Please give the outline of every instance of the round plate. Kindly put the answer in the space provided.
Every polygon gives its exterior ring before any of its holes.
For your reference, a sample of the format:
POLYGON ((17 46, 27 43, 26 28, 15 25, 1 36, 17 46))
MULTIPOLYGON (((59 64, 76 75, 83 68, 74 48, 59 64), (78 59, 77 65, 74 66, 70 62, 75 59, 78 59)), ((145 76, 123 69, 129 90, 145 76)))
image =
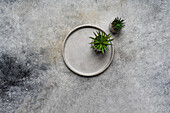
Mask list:
POLYGON ((113 46, 109 46, 109 51, 105 52, 105 54, 100 53, 96 53, 91 47, 90 49, 91 45, 89 43, 93 40, 88 37, 94 37, 94 36, 93 32, 100 31, 105 33, 106 34, 102 29, 96 26, 90 25, 81 25, 72 30, 66 37, 64 42, 63 49, 62 53, 63 57, 65 63, 68 67, 70 69, 74 72, 80 75, 85 76, 94 76, 99 74, 106 70, 113 60, 114 50, 113 46))

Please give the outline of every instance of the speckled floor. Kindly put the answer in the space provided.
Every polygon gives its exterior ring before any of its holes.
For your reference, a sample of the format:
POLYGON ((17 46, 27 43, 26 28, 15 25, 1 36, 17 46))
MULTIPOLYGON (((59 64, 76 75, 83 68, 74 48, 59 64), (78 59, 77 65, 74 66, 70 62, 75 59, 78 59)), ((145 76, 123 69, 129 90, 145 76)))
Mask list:
POLYGON ((0 0, 0 113, 170 113, 170 0, 0 0), (78 76, 70 71, 64 64, 61 56, 61 52, 63 41, 68 32, 78 25, 87 24, 91 24, 99 26, 109 34, 108 24, 117 16, 124 18, 127 24, 119 36, 114 35, 115 56, 111 65, 105 72, 98 76, 90 78, 86 78, 78 76))

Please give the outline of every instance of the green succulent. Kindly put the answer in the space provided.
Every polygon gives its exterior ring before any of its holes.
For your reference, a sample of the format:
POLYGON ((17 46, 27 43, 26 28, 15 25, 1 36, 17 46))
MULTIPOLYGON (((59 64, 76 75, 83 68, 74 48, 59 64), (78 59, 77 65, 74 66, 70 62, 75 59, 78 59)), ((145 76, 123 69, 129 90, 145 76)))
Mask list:
POLYGON ((117 19, 116 17, 112 23, 111 23, 114 30, 120 30, 125 26, 124 21, 123 19, 117 17, 117 19))
POLYGON ((88 43, 92 45, 91 48, 92 48, 96 51, 98 52, 101 51, 104 55, 105 51, 109 50, 108 47, 108 45, 113 45, 110 43, 108 43, 114 40, 109 38, 111 37, 111 34, 106 35, 106 34, 102 32, 101 34, 100 31, 96 31, 96 33, 94 33, 95 37, 90 37, 93 41, 90 43, 88 43))

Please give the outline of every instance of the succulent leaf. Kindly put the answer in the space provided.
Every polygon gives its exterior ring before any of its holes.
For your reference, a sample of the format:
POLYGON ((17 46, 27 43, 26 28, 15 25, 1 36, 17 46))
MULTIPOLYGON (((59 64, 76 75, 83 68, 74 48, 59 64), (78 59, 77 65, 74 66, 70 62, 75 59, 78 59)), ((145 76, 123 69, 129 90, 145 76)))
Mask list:
POLYGON ((108 35, 103 32, 99 31, 97 31, 95 32, 97 33, 93 32, 95 36, 96 37, 88 37, 93 40, 91 43, 88 43, 92 45, 91 48, 92 48, 98 52, 99 51, 101 51, 104 55, 105 51, 109 50, 107 46, 109 45, 113 45, 110 43, 108 43, 114 40, 109 38, 111 38, 111 34, 108 34, 108 35))
POLYGON ((121 30, 125 25, 124 20, 120 18, 116 17, 112 23, 111 22, 113 29, 117 30, 121 30))

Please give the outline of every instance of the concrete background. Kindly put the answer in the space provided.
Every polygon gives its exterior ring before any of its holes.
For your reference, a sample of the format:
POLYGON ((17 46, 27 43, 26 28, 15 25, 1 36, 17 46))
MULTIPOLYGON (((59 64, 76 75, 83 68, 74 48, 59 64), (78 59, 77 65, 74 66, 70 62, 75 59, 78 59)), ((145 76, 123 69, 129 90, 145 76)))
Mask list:
POLYGON ((170 0, 0 0, 0 113, 87 113, 170 113, 170 0), (84 24, 93 24, 102 28, 109 34, 108 24, 117 16, 124 18, 127 24, 119 36, 114 36, 115 56, 113 61, 109 69, 100 75, 92 78, 86 78, 78 76, 71 72, 64 64, 61 56, 61 52, 63 40, 70 30, 79 25, 84 24))

